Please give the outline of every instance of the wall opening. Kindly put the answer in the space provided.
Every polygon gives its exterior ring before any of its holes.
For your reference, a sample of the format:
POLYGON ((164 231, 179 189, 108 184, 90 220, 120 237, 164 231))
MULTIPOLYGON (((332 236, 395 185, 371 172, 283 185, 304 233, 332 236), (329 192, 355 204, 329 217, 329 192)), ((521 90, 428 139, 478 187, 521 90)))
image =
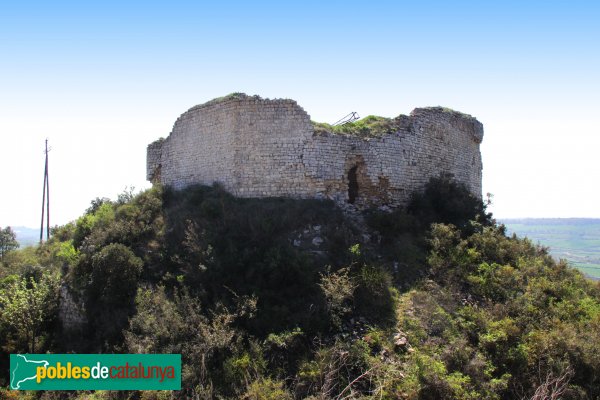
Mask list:
POLYGON ((358 196, 358 191, 359 189, 357 177, 357 166, 353 166, 348 172, 348 203, 354 204, 358 196))

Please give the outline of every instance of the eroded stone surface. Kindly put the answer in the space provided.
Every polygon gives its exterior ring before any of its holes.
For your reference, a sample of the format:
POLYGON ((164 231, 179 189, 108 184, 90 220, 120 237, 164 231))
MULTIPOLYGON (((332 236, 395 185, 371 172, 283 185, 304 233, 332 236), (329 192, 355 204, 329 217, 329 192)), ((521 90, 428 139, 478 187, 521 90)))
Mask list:
POLYGON ((401 115, 395 119, 394 130, 382 136, 365 138, 328 132, 321 128, 316 132, 308 114, 291 99, 262 99, 256 96, 236 95, 214 100, 192 108, 178 118, 170 135, 149 145, 147 155, 147 179, 179 190, 193 184, 210 185, 217 181, 229 192, 240 197, 330 198, 339 203, 352 203, 360 208, 368 206, 384 206, 395 207, 406 204, 412 191, 421 190, 430 178, 445 173, 452 174, 456 180, 463 183, 477 196, 481 196, 482 163, 479 147, 483 137, 483 125, 473 117, 439 107, 414 109, 410 116, 401 115))

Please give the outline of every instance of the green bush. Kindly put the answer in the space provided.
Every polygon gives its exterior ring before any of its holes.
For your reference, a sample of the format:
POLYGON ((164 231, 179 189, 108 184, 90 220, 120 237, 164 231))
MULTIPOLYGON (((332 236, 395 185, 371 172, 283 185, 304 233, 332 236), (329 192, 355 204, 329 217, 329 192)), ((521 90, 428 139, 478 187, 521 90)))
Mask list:
POLYGON ((492 214, 486 212, 486 206, 481 199, 474 196, 465 185, 454 180, 451 175, 446 174, 439 177, 430 178, 423 192, 414 192, 407 208, 408 213, 418 219, 421 225, 427 229, 431 223, 453 224, 467 235, 475 232, 470 221, 477 221, 484 226, 489 226, 493 224, 492 214))
POLYGON ((326 299, 327 309, 333 326, 336 330, 341 328, 342 321, 347 314, 351 311, 351 301, 356 286, 349 275, 349 268, 344 268, 332 273, 322 274, 319 285, 326 299))
POLYGON ((260 379, 253 382, 249 385, 247 390, 241 398, 247 400, 293 400, 293 396, 285 387, 284 383, 280 381, 275 381, 268 378, 260 379))
POLYGON ((372 265, 364 265, 359 268, 355 279, 357 286, 355 291, 354 300, 354 306, 358 313, 366 318, 373 323, 386 325, 394 323, 395 319, 395 302, 394 298, 395 294, 393 287, 391 274, 381 267, 372 265))
POLYGON ((122 329, 127 326, 128 319, 134 311, 134 301, 139 278, 141 274, 143 263, 141 259, 133 254, 129 248, 121 244, 109 244, 91 257, 91 268, 87 284, 84 289, 86 294, 85 303, 88 320, 98 343, 115 343, 122 340, 121 333, 122 329))
MULTIPOLYGON (((182 275, 184 285, 207 304, 231 303, 231 290, 239 295, 256 295, 258 299, 258 317, 243 327, 260 337, 298 327, 306 331, 316 331, 327 325, 327 317, 324 311, 323 300, 318 284, 324 263, 338 265, 339 261, 326 258, 319 259, 293 246, 290 239, 298 231, 302 232, 308 226, 321 225, 321 235, 330 236, 347 226, 340 213, 331 202, 311 200, 274 199, 244 199, 234 198, 218 187, 210 188, 197 185, 180 192, 164 191, 166 232, 169 232, 165 258, 176 261, 176 265, 172 265, 173 275, 182 275)), ((332 243, 328 241, 322 247, 328 246, 332 243)))
POLYGON ((59 284, 57 275, 46 274, 41 276, 37 280, 32 277, 18 277, 5 283, 0 289, 0 330, 4 331, 5 335, 0 342, 3 348, 15 353, 27 352, 32 353, 40 352, 48 345, 43 341, 49 336, 51 324, 56 317, 58 305, 58 288, 59 284), (10 342, 5 339, 10 338, 10 342))
MULTIPOLYGON (((405 210, 367 213, 371 240, 363 240, 361 227, 334 207, 331 202, 284 199, 237 199, 217 187, 196 187, 177 192, 155 188, 136 195, 127 191, 114 202, 99 198, 75 224, 53 229, 54 236, 40 247, 7 252, 0 280, 0 344, 5 352, 33 347, 38 351, 62 352, 87 351, 182 353, 182 390, 177 396, 195 398, 403 398, 498 399, 543 397, 600 398, 600 287, 563 262, 555 262, 544 249, 516 236, 506 238, 504 226, 495 226, 480 199, 472 199, 449 179, 431 180, 427 190, 405 210), (55 310, 45 314, 34 346, 17 324, 26 315, 39 316, 28 303, 46 280, 63 272, 62 284, 85 308, 89 322, 81 349, 70 337, 57 335, 55 310), (317 233, 324 241, 319 247, 310 243, 317 233), (14 312, 16 303, 27 305, 25 312, 14 312), (16 287, 19 296, 5 295, 16 287)), ((143 398, 161 393, 121 393, 122 397, 143 398)), ((85 395, 111 399, 116 393, 99 392, 85 395)), ((59 398, 62 394, 41 394, 41 398, 59 398)), ((7 357, 2 357, 0 367, 7 368, 7 357)))
POLYGON ((373 388, 374 381, 363 374, 372 367, 370 354, 371 350, 365 341, 349 341, 337 341, 329 346, 316 349, 311 360, 306 360, 300 364, 297 376, 298 381, 296 387, 297 394, 303 398, 309 397, 314 398, 342 397, 341 393, 350 388, 356 393, 369 393, 373 388), (353 383, 353 381, 363 375, 366 379, 359 379, 353 383))

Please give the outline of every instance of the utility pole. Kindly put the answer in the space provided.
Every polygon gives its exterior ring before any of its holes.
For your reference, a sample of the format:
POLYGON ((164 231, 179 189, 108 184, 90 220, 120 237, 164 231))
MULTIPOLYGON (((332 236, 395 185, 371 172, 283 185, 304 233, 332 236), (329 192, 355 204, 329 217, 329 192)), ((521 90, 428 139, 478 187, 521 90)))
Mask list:
POLYGON ((50 239, 49 238, 50 228, 50 196, 49 191, 48 156, 48 138, 45 141, 45 164, 44 179, 43 188, 42 211, 41 219, 40 238, 40 245, 43 241, 44 225, 44 216, 46 216, 46 240, 50 239))

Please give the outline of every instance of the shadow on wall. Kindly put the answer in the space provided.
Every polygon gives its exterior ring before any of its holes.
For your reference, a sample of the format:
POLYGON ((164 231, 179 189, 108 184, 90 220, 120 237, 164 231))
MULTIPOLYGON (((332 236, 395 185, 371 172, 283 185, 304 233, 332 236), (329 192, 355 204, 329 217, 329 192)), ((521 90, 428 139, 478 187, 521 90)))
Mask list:
POLYGON ((354 204, 358 196, 359 188, 357 178, 357 170, 358 166, 353 166, 348 172, 348 203, 354 204))

